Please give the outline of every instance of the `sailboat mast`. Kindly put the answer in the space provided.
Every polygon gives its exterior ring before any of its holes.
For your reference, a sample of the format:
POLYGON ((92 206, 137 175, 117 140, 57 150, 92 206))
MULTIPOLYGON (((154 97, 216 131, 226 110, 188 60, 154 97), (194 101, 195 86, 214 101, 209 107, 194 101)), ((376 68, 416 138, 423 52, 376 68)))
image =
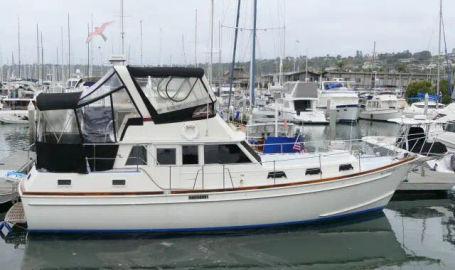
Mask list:
POLYGON ((68 78, 72 77, 71 76, 71 47, 70 30, 70 16, 68 12, 67 22, 68 38, 68 78))
POLYGON ((256 73, 256 56, 255 58, 256 50, 256 33, 257 11, 257 0, 254 0, 253 7, 253 22, 252 43, 252 50, 250 66, 250 107, 252 108, 255 104, 255 95, 256 73))
POLYGON ((64 42, 63 27, 60 28, 61 32, 60 30, 61 36, 61 80, 64 81, 64 75, 65 77, 64 70, 64 42))
POLYGON ((142 66, 143 64, 143 33, 142 20, 140 20, 140 62, 142 66))
POLYGON ((20 18, 18 18, 18 69, 19 67, 18 73, 18 77, 21 78, 21 51, 20 34, 20 18))
MULTIPOLYGON (((87 42, 87 67, 86 72, 87 76, 90 76, 90 42, 87 42)), ((89 37, 90 33, 90 25, 88 22, 87 27, 87 34, 89 37)))
POLYGON ((214 40, 213 36, 214 12, 214 0, 211 0, 210 9, 210 54, 209 73, 209 80, 210 86, 213 82, 213 44, 214 40))
POLYGON ((125 54, 124 49, 124 4, 123 0, 120 0, 121 18, 121 52, 123 56, 125 54))
POLYGON ((440 0, 439 19, 439 27, 438 46, 437 65, 437 84, 436 88, 437 92, 437 102, 439 101, 440 89, 440 80, 441 58, 441 40, 442 22, 442 0, 440 0))
POLYGON ((38 81, 40 77, 39 68, 40 64, 40 60, 39 43, 39 27, 37 23, 36 28, 36 39, 37 57, 36 74, 36 78, 38 81))
POLYGON ((237 45, 238 33, 239 24, 240 12, 241 0, 238 0, 237 9, 236 21, 235 28, 234 43, 232 59, 230 70, 229 90, 228 104, 228 108, 227 109, 229 110, 231 102, 232 90, 233 85, 234 75, 235 62, 237 45))
POLYGON ((43 41, 43 37, 42 32, 40 32, 41 38, 41 83, 45 82, 44 81, 45 76, 44 71, 44 52, 43 41))
POLYGON ((195 9, 195 22, 194 39, 194 56, 195 64, 196 68, 198 66, 197 55, 197 38, 198 38, 197 34, 198 18, 198 11, 199 10, 195 9))

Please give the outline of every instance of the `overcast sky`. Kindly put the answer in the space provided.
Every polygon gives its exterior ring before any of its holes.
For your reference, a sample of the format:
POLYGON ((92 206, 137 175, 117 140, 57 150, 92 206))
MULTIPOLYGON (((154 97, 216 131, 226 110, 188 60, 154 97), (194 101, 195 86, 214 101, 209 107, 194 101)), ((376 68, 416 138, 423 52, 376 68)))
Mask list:
MULTIPOLYGON (((285 55, 354 55, 357 50, 362 50, 364 54, 373 52, 373 41, 377 42, 377 52, 395 52, 407 49, 412 51, 429 50, 436 53, 438 42, 438 0, 258 0, 258 26, 257 58, 269 58, 281 55, 285 41, 285 55), (285 33, 280 29, 283 25, 287 26, 285 33)), ((87 55, 85 40, 87 36, 87 24, 91 22, 92 15, 95 26, 107 21, 116 21, 106 29, 107 43, 98 37, 93 42, 93 59, 95 63, 105 62, 111 55, 120 53, 120 0, 0 0, 2 14, 0 18, 0 32, 2 39, 0 43, 0 63, 10 63, 12 52, 17 63, 17 22, 20 17, 21 31, 22 63, 36 63, 36 23, 43 35, 45 62, 57 62, 57 49, 61 64, 61 28, 64 35, 64 63, 68 61, 67 14, 70 13, 72 63, 86 63, 87 55)), ((209 27, 210 0, 124 0, 125 14, 125 54, 129 56, 130 63, 140 64, 140 41, 139 21, 143 20, 143 64, 176 64, 195 63, 195 9, 198 13, 197 44, 197 58, 199 62, 207 62, 210 50, 209 27)), ((229 28, 235 24, 236 0, 215 0, 214 31, 214 62, 218 61, 219 35, 219 24, 223 25, 221 33, 221 55, 224 62, 230 61, 233 41, 233 29, 229 28)), ((250 30, 243 30, 239 35, 238 59, 245 60, 250 56, 250 30)), ((252 24, 252 0, 242 0, 240 26, 249 29, 252 24)), ((455 28, 455 1, 444 0, 445 25, 448 30, 455 28)), ((447 44, 450 51, 455 45, 454 32, 447 31, 447 44)))

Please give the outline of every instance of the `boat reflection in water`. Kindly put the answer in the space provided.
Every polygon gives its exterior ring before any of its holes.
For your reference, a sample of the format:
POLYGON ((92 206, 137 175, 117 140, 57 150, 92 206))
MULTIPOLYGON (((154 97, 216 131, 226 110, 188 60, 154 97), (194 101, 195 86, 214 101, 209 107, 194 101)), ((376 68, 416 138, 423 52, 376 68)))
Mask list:
MULTIPOLYGON (((22 268, 27 269, 94 268, 116 268, 120 267, 131 268, 197 268, 230 267, 234 268, 267 267, 285 267, 308 266, 319 268, 335 267, 358 268, 393 265, 401 265, 411 259, 397 240, 387 218, 381 213, 368 215, 360 219, 310 227, 291 227, 279 230, 258 230, 218 234, 174 235, 153 234, 143 235, 79 235, 28 235, 25 245, 25 256, 22 263, 22 268)), ((25 237, 16 239, 24 241, 25 237)))

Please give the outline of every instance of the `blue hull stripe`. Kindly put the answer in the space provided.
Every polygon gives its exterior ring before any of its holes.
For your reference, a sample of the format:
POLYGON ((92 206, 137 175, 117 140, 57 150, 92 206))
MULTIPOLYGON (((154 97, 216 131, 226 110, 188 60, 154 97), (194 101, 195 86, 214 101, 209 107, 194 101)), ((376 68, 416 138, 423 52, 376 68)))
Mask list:
POLYGON ((170 233, 193 232, 202 232, 225 231, 243 230, 252 229, 270 228, 297 225, 314 224, 323 223, 333 221, 337 221, 369 213, 372 213, 382 211, 383 207, 379 207, 346 214, 342 214, 338 215, 310 220, 289 222, 268 224, 264 224, 240 226, 213 227, 201 228, 188 228, 166 229, 154 229, 110 230, 29 230, 30 233, 50 233, 54 234, 58 233, 67 234, 107 234, 130 233, 170 233))

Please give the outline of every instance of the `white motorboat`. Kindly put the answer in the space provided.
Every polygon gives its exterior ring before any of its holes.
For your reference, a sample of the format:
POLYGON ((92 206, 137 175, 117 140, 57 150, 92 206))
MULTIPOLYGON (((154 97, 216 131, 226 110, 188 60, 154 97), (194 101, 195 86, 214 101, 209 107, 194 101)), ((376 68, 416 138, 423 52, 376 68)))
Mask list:
POLYGON ((321 82, 320 89, 318 89, 318 93, 319 97, 318 102, 318 108, 325 110, 331 110, 327 107, 329 103, 332 108, 336 109, 336 114, 337 122, 356 122, 359 117, 359 112, 360 108, 358 95, 353 89, 347 81, 337 78, 331 81, 325 81, 321 82))
POLYGON ((455 120, 446 123, 444 127, 444 131, 439 134, 438 133, 438 137, 434 139, 446 145, 448 151, 451 152, 455 153, 455 120))
POLYGON ((317 108, 318 94, 317 89, 317 85, 313 83, 297 81, 299 82, 288 82, 284 84, 284 90, 285 94, 284 98, 277 99, 275 103, 269 105, 268 107, 271 112, 274 113, 276 105, 281 116, 280 118, 289 122, 300 124, 328 124, 324 111, 317 108))
POLYGON ((445 105, 441 103, 438 103, 434 101, 428 101, 427 107, 425 104, 425 100, 420 102, 415 102, 413 103, 408 107, 403 110, 403 114, 407 117, 411 118, 417 115, 422 115, 426 114, 429 118, 434 119, 444 111, 445 105))
POLYGON ((376 121, 387 121, 391 119, 399 118, 403 115, 399 107, 398 100, 396 94, 392 92, 388 92, 382 91, 383 92, 378 92, 371 95, 366 95, 362 100, 361 104, 361 108, 359 116, 360 119, 376 121))
POLYGON ((406 177, 408 170, 417 159, 414 155, 359 155, 341 149, 322 153, 306 153, 258 155, 245 140, 245 133, 233 130, 214 112, 215 96, 211 91, 203 70, 196 68, 151 68, 124 66, 116 66, 104 78, 83 93, 41 94, 37 97, 38 119, 36 147, 38 159, 26 178, 20 182, 19 191, 29 231, 74 231, 188 231, 236 229, 283 225, 327 220, 381 210, 388 203, 398 185, 406 177), (144 94, 148 79, 152 84, 144 94))
POLYGON ((29 124, 28 115, 28 106, 35 103, 36 95, 41 92, 34 89, 34 88, 26 84, 21 83, 12 85, 12 89, 9 90, 8 97, 1 100, 2 107, 0 111, 0 123, 5 124, 29 124))

